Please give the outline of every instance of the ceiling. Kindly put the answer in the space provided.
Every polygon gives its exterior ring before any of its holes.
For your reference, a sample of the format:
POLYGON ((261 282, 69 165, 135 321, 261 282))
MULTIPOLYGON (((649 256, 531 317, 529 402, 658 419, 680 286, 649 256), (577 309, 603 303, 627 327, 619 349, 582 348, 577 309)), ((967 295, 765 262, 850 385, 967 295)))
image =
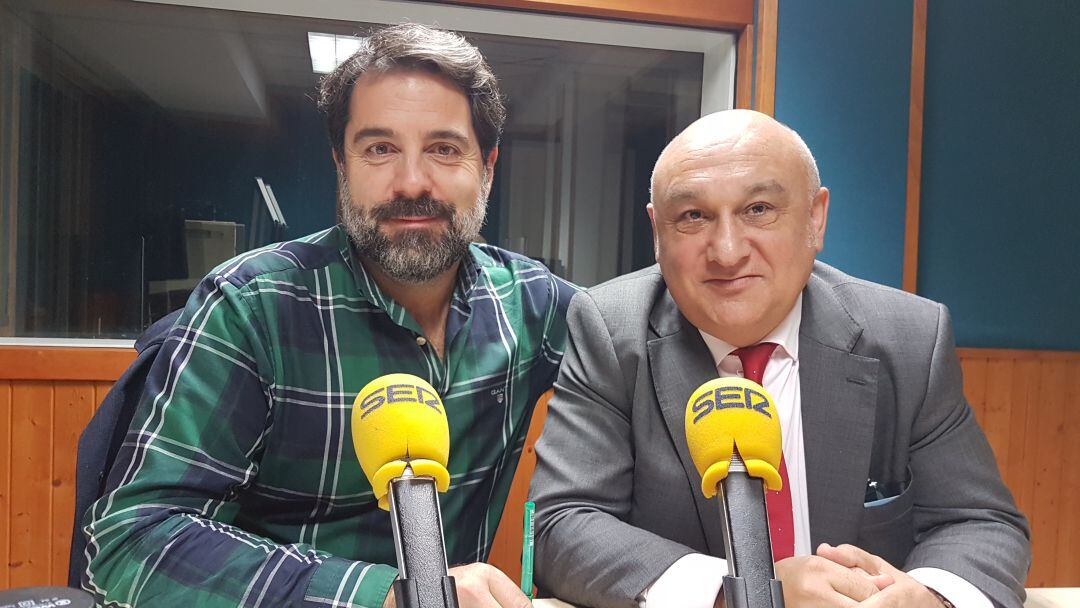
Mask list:
MULTIPOLYGON (((17 0, 12 3, 17 16, 58 47, 59 51, 81 66, 96 85, 116 93, 141 95, 168 111, 216 115, 250 121, 268 120, 268 91, 277 88, 301 89, 305 93, 312 91, 318 79, 311 69, 307 38, 308 31, 349 34, 367 31, 369 24, 206 9, 119 0, 17 0)), ((526 111, 524 106, 539 101, 532 92, 550 85, 587 64, 588 70, 643 75, 663 66, 685 70, 687 62, 701 61, 690 54, 480 34, 468 36, 482 49, 513 105, 517 101, 523 115, 548 116, 542 108, 526 111)))

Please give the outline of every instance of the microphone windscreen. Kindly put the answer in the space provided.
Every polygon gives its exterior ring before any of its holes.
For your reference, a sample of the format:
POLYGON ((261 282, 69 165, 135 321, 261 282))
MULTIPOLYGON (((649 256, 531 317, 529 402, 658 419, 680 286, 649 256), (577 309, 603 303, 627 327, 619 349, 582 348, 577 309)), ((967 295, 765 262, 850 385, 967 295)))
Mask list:
POLYGON ((702 476, 702 491, 707 499, 716 495, 718 485, 727 475, 733 451, 737 448, 750 476, 762 478, 768 490, 779 490, 782 486, 779 469, 782 454, 780 422, 773 400, 761 385, 743 378, 718 378, 701 385, 691 396, 686 407, 684 424, 689 452, 698 471, 702 476))
POLYGON ((449 485, 447 466, 450 445, 448 423, 441 398, 430 384, 421 378, 410 374, 388 374, 372 380, 358 394, 353 404, 351 423, 354 448, 363 471, 370 483, 381 508, 389 510, 387 492, 389 482, 402 474, 407 464, 411 468, 415 476, 432 476, 440 493, 446 491, 449 485))

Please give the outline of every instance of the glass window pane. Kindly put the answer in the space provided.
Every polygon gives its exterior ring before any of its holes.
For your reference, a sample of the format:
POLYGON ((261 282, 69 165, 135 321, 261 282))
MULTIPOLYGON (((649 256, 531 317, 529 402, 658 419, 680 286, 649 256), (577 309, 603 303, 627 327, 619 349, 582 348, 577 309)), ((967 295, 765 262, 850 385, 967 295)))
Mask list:
MULTIPOLYGON (((217 264, 251 248, 320 231, 335 221, 336 181, 325 126, 311 99, 321 73, 356 49, 357 40, 372 24, 114 0, 0 0, 0 337, 134 338, 151 322, 183 304, 195 283, 217 264)), ((651 166, 667 141, 700 114, 704 53, 465 33, 484 52, 508 98, 509 118, 502 143, 483 237, 490 242, 540 259, 571 281, 591 285, 652 263, 651 231, 645 211, 651 166)))

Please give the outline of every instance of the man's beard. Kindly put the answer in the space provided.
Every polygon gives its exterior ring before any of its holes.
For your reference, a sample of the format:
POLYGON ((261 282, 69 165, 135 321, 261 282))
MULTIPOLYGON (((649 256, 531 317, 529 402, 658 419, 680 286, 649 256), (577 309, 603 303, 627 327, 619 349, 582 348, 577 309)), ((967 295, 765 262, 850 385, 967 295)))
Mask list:
POLYGON ((339 204, 341 221, 361 257, 378 266, 380 270, 393 279, 402 283, 419 284, 430 281, 450 269, 468 254, 469 244, 477 239, 486 213, 487 191, 483 187, 474 206, 459 213, 452 205, 426 196, 414 199, 397 198, 365 210, 353 205, 347 179, 339 176, 339 204), (402 217, 432 217, 448 222, 443 234, 428 228, 403 229, 395 236, 386 235, 380 228, 379 223, 402 217))

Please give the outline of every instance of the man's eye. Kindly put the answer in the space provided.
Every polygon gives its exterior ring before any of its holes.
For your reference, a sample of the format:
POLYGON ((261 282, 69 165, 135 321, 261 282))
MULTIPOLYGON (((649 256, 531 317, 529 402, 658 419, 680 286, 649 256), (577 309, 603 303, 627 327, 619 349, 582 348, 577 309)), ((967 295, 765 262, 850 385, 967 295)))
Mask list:
POLYGON ((391 152, 391 148, 388 144, 382 143, 374 144, 367 149, 372 154, 378 156, 389 154, 391 152))
POLYGON ((768 212, 770 208, 767 204, 763 203, 756 203, 751 205, 747 210, 750 215, 762 215, 768 212))
POLYGON ((688 210, 682 214, 682 218, 686 220, 693 221, 701 221, 704 217, 703 213, 699 210, 688 210))
POLYGON ((440 144, 435 147, 435 151, 437 155, 442 156, 447 156, 447 157, 456 155, 458 151, 455 147, 447 144, 440 144))

